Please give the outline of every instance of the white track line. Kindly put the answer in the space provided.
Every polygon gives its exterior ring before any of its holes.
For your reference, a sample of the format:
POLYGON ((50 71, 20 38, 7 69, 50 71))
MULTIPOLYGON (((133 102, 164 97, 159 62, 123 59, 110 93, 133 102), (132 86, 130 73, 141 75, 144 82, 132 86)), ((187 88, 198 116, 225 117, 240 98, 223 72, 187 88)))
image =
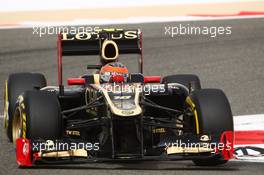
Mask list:
POLYGON ((264 130, 264 114, 257 114, 255 115, 248 115, 234 116, 234 129, 238 131, 242 131, 245 130, 249 131, 254 130, 264 130))
MULTIPOLYGON (((51 10, 72 9, 95 8, 102 8, 125 7, 132 7, 145 6, 162 5, 185 4, 190 4, 213 3, 220 3, 243 2, 250 2, 250 0, 184 0, 186 1, 178 0, 135 0, 131 1, 125 0, 100 0, 99 4, 98 1, 90 0, 75 0, 74 3, 71 1, 59 0, 53 1, 55 0, 46 0, 44 4, 42 0, 27 0, 27 4, 23 1, 19 0, 7 0, 9 1, 4 1, 0 3, 2 4, 0 7, 0 12, 28 11, 51 10)), ((264 0, 260 0, 258 1, 262 1, 264 0)))
POLYGON ((166 17, 134 17, 112 20, 114 19, 98 19, 94 20, 88 19, 77 19, 70 21, 53 22, 51 21, 24 21, 20 22, 16 25, 6 26, 0 26, 0 29, 8 29, 29 28, 37 27, 54 26, 77 26, 98 25, 108 25, 129 24, 133 24, 146 23, 144 24, 153 23, 159 23, 174 22, 178 22, 199 21, 226 20, 243 19, 247 19, 264 18, 264 15, 250 15, 248 16, 234 16, 214 17, 210 17, 188 16, 166 17))
POLYGON ((251 162, 264 163, 264 157, 254 157, 249 156, 245 157, 241 158, 243 157, 241 157, 237 159, 232 159, 231 161, 246 162, 251 162))

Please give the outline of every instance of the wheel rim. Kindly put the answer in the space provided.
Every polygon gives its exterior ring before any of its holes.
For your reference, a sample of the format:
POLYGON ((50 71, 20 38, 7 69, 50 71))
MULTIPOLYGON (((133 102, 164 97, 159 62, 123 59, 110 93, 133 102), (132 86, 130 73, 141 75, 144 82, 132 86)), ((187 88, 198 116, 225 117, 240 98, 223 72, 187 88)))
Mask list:
POLYGON ((14 116, 12 124, 12 131, 13 143, 16 144, 16 141, 17 139, 22 137, 22 127, 23 129, 22 114, 21 110, 18 106, 16 109, 13 118, 14 116))

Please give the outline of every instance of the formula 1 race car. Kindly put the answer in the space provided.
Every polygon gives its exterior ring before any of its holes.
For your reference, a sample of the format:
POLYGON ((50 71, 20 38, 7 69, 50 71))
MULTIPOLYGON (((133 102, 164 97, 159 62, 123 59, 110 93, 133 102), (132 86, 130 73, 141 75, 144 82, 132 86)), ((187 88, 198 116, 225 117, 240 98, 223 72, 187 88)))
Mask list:
POLYGON ((216 89, 202 89, 198 76, 190 74, 169 75, 162 78, 158 76, 143 76, 142 32, 138 30, 106 29, 101 29, 97 31, 72 34, 62 33, 58 35, 58 86, 47 86, 45 76, 39 73, 15 73, 10 75, 5 85, 5 94, 4 123, 9 140, 16 145, 17 163, 21 166, 33 166, 41 164, 76 163, 133 160, 139 161, 154 160, 191 160, 197 165, 216 165, 225 163, 233 157, 233 118, 229 102, 223 91, 216 89), (86 74, 76 78, 67 78, 68 87, 63 85, 62 70, 62 56, 100 55, 100 64, 87 66, 88 69, 94 69, 94 74, 86 74), (130 73, 125 65, 120 62, 119 54, 139 54, 138 64, 139 68, 138 73, 130 73))

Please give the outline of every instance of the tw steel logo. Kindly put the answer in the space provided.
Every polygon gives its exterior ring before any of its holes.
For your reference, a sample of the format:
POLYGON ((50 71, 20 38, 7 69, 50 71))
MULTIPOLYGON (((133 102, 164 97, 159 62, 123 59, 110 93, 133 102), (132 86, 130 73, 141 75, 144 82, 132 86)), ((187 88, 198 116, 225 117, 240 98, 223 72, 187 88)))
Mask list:
MULTIPOLYGON (((66 33, 62 33, 62 40, 66 41, 69 40, 84 40, 97 39, 101 38, 103 39, 105 37, 100 37, 100 34, 98 33, 85 32, 81 32, 74 35, 70 35, 66 33)), ((134 39, 138 38, 138 31, 126 31, 122 33, 114 33, 110 34, 110 38, 114 40, 123 39, 134 39)))

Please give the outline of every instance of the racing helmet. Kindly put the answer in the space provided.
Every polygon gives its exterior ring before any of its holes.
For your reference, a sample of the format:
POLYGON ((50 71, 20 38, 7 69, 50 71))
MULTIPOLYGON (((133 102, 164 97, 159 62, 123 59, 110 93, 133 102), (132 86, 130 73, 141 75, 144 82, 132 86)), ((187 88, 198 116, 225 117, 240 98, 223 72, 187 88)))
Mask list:
POLYGON ((119 62, 112 62, 103 66, 100 71, 100 79, 101 83, 121 82, 127 82, 129 75, 129 73, 127 67, 123 64, 119 62))

